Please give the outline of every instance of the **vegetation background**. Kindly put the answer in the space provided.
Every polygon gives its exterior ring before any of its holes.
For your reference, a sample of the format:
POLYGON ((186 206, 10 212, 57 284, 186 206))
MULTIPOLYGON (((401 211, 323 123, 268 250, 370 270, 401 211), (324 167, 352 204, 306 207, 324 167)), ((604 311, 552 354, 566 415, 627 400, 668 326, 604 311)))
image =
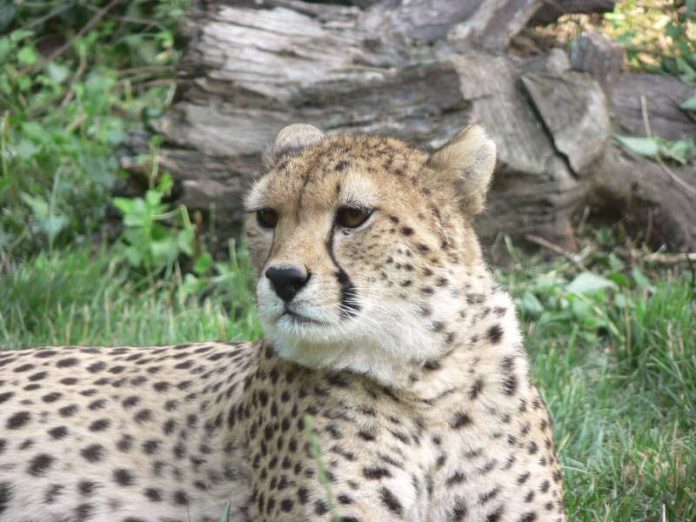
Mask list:
MULTIPOLYGON (((254 283, 243 246, 231 244, 227 259, 216 260, 207 252, 199 218, 170 204, 171 177, 157 169, 158 137, 151 138, 149 154, 139 159, 150 169, 149 185, 139 197, 118 197, 128 182, 118 165, 119 148, 129 133, 141 130, 165 110, 175 94, 175 68, 182 51, 176 40, 176 23, 188 8, 186 0, 0 0, 0 345, 4 348, 50 344, 157 344, 209 339, 251 339, 262 335, 253 305, 254 283)), ((583 249, 550 262, 524 255, 508 244, 513 265, 496 271, 519 302, 534 374, 551 408, 565 474, 570 520, 696 520, 696 275, 677 257, 666 258, 630 241, 619 222, 611 229, 590 229, 580 221, 577 230, 583 249)), ((566 16, 548 30, 559 41, 568 42, 589 24, 627 46, 627 66, 681 76, 684 81, 696 82, 696 1, 625 0, 604 17, 566 16)), ((694 141, 669 142, 656 137, 625 143, 635 153, 696 165, 694 141)), ((696 111, 696 91, 683 108, 696 111)))

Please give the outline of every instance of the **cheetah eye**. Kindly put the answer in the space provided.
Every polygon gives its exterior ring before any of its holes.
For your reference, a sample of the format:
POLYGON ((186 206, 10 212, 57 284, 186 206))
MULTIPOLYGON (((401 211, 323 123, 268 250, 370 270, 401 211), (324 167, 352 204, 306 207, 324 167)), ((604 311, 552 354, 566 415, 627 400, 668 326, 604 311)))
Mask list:
POLYGON ((264 208, 257 211, 256 214, 258 224, 263 228, 272 229, 277 225, 278 219, 278 215, 276 211, 270 208, 264 208))
POLYGON ((369 218, 373 210, 362 207, 356 207, 344 206, 339 208, 336 214, 336 222, 339 226, 347 228, 356 228, 363 224, 369 218))

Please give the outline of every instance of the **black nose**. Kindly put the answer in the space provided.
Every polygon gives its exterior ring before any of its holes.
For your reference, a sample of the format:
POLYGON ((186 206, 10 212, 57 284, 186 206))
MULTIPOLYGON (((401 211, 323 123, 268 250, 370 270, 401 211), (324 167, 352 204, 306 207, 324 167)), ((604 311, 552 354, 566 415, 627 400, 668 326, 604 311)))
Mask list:
POLYGON ((307 271, 294 267, 270 267, 266 270, 265 275, 270 281, 273 288, 276 293, 283 301, 288 302, 292 300, 298 292, 302 289, 309 279, 311 274, 307 271))

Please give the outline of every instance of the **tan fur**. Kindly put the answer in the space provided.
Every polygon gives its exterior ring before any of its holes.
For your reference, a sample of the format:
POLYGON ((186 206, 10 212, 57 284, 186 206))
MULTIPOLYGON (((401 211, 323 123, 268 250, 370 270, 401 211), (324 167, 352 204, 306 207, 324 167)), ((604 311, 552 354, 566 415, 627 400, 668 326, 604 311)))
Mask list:
POLYGON ((327 520, 359 521, 564 521, 562 482, 546 406, 528 377, 528 363, 511 298, 494 281, 484 262, 470 221, 482 208, 494 161, 495 147, 478 126, 467 129, 432 156, 392 138, 358 135, 324 135, 305 126, 282 132, 269 158, 269 171, 252 189, 246 201, 248 245, 258 276, 257 299, 267 338, 260 343, 209 343, 153 348, 56 348, 0 352, 0 521, 217 521, 229 501, 232 521, 278 521, 327 520), (267 269, 291 270, 305 279, 283 300, 267 269), (340 226, 336 217, 343 207, 372 210, 364 224, 351 229, 340 226), (257 210, 275 211, 277 225, 265 229, 257 222, 257 210))

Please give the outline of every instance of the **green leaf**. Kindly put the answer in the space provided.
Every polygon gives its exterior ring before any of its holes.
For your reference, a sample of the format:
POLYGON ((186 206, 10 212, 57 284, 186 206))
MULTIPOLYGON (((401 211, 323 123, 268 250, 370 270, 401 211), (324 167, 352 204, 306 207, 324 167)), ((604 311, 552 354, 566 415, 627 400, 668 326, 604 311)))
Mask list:
POLYGON ((66 80, 70 73, 70 69, 66 66, 52 62, 50 62, 47 67, 47 72, 49 77, 56 82, 61 83, 66 80))
POLYGON ((221 516, 219 522, 229 522, 230 510, 231 505, 230 501, 228 501, 225 507, 224 511, 221 516))
POLYGON ((21 196, 22 200, 31 208, 32 212, 36 218, 40 220, 48 217, 49 211, 49 207, 46 201, 39 197, 30 195, 26 193, 22 193, 21 196))
POLYGON ((165 195, 169 195, 174 183, 171 174, 165 172, 161 177, 159 184, 159 190, 165 195))
POLYGON ((630 288, 632 285, 630 280, 624 273, 617 272, 607 276, 609 280, 610 280, 620 287, 623 288, 630 288))
POLYGON ((642 273, 638 267, 633 267, 632 272, 632 276, 638 286, 643 289, 654 293, 656 290, 656 286, 652 285, 648 278, 642 273))
POLYGON ((657 138, 646 138, 615 135, 617 141, 624 147, 630 151, 641 156, 653 158, 657 156, 659 151, 659 144, 657 138))
POLYGON ((41 149, 32 142, 28 140, 22 139, 17 145, 15 149, 14 149, 18 157, 24 161, 32 159, 41 149))
POLYGON ((0 3, 0 33, 4 32, 8 28, 12 22, 14 18, 17 11, 17 4, 13 1, 8 2, 4 1, 0 3))
POLYGON ((544 311, 544 306, 536 296, 534 293, 527 291, 526 290, 519 300, 518 304, 520 307, 521 311, 531 317, 539 317, 544 311))
POLYGON ((133 200, 129 198, 116 197, 112 200, 114 205, 117 209, 121 211, 121 213, 125 215, 131 213, 134 205, 133 200))
POLYGON ((595 293, 603 290, 616 288, 615 283, 603 277, 591 272, 582 272, 576 276, 572 282, 567 285, 566 289, 568 292, 581 295, 595 293))
POLYGON ((30 66, 36 64, 39 58, 38 52, 36 50, 33 46, 26 46, 19 50, 17 57, 20 63, 30 66))
POLYGON ((692 111, 696 111, 696 92, 695 90, 691 97, 686 100, 680 104, 680 108, 685 110, 692 111))
POLYGON ((609 253, 608 260, 609 266, 612 270, 617 271, 623 270, 624 266, 625 268, 625 263, 613 253, 609 253))
POLYGON ((5 62, 13 51, 14 49, 14 45, 9 38, 0 38, 0 62, 5 62))
POLYGON ((59 216, 53 215, 40 222, 38 229, 45 233, 52 242, 56 238, 61 231, 65 229, 68 224, 68 219, 64 216, 59 216))
POLYGON ((211 271, 214 265, 214 261, 212 255, 207 252, 198 257, 195 262, 193 267, 193 271, 197 274, 204 275, 211 271))

